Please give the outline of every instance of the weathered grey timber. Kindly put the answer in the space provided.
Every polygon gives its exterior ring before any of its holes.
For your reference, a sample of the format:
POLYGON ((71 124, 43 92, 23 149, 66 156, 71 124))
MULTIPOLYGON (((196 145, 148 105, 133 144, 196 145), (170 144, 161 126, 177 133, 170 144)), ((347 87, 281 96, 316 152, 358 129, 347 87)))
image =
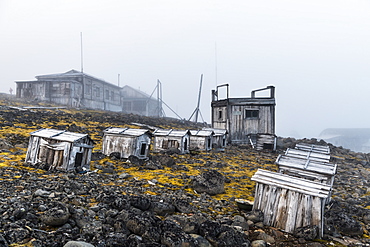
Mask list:
POLYGON ((255 198, 253 210, 261 210, 264 214, 264 224, 278 228, 290 233, 293 233, 295 229, 305 226, 312 225, 319 227, 319 237, 323 237, 323 228, 324 208, 326 200, 330 192, 331 187, 325 184, 316 182, 279 173, 259 169, 252 177, 252 181, 256 181, 255 198))
POLYGON ((89 170, 89 168, 93 146, 93 142, 87 134, 83 134, 64 131, 51 129, 41 129, 31 133, 25 162, 32 164, 43 163, 48 164, 50 170, 57 169, 67 171, 82 168, 89 170))
POLYGON ((148 156, 151 137, 150 131, 146 129, 137 129, 125 128, 111 127, 104 130, 103 133, 104 133, 102 145, 102 150, 103 154, 108 155, 112 154, 114 152, 120 153, 120 158, 128 158, 131 154, 141 159, 145 159, 148 156))
POLYGON ((190 130, 191 135, 190 136, 190 145, 189 150, 192 151, 208 151, 212 150, 212 144, 213 140, 214 132, 210 130, 190 130))
POLYGON ((335 175, 337 171, 337 165, 332 163, 324 162, 317 161, 308 159, 304 159, 283 155, 279 155, 275 162, 278 166, 279 172, 293 176, 295 176, 326 184, 332 187, 334 180, 335 175))
POLYGON ((229 98, 228 91, 229 84, 218 86, 216 90, 212 90, 212 100, 211 105, 212 109, 211 114, 212 128, 227 129, 228 131, 228 143, 243 144, 249 144, 248 134, 255 134, 262 133, 275 135, 275 86, 269 86, 265 88, 252 91, 250 98, 229 98), (226 99, 219 99, 219 87, 223 87, 227 86, 227 94, 226 99), (270 95, 267 97, 256 97, 255 92, 263 90, 270 90, 270 95))
POLYGON ((190 136, 191 134, 189 130, 172 130, 174 129, 166 130, 162 129, 158 129, 153 132, 153 151, 156 152, 163 151, 171 149, 176 149, 182 154, 189 153, 190 136))
POLYGON ((212 140, 212 148, 217 150, 222 151, 225 149, 226 145, 226 141, 228 133, 229 132, 225 129, 207 128, 206 127, 202 129, 204 130, 208 130, 213 131, 214 134, 212 140))
POLYGON ((275 151, 276 149, 276 142, 277 138, 276 135, 271 134, 267 134, 260 133, 256 134, 250 134, 248 135, 249 143, 251 144, 252 148, 254 148, 257 150, 270 150, 275 151))
POLYGON ((297 149, 307 151, 313 152, 317 153, 330 154, 330 150, 329 146, 325 145, 306 144, 304 144, 306 143, 298 143, 295 145, 295 149, 297 149))
POLYGON ((330 160, 330 155, 328 154, 318 153, 310 151, 307 151, 296 149, 287 148, 287 149, 285 153, 286 156, 294 157, 304 159, 309 159, 313 161, 325 162, 329 162, 330 160))

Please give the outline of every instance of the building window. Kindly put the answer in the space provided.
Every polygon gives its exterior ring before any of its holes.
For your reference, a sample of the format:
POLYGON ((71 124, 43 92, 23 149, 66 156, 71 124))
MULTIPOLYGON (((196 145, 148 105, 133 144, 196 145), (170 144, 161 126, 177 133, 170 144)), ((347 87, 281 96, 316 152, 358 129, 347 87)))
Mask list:
POLYGON ((111 91, 111 100, 114 101, 114 91, 111 91))
POLYGON ((245 118, 250 119, 258 119, 259 117, 259 110, 255 110, 247 109, 245 111, 245 118))
POLYGON ((94 96, 99 98, 100 96, 100 88, 99 87, 95 87, 94 90, 94 96))
POLYGON ((106 100, 109 100, 109 90, 105 90, 105 96, 106 100))
POLYGON ((91 85, 90 84, 86 84, 86 87, 85 94, 90 95, 91 93, 90 94, 91 90, 91 85))
POLYGON ((218 113, 218 119, 223 119, 223 114, 222 110, 219 110, 218 113))

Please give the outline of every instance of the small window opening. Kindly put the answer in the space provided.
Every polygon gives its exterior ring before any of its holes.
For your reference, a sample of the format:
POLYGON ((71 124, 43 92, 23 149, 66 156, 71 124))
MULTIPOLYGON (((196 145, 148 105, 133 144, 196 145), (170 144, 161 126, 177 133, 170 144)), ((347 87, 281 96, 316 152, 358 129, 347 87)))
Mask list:
POLYGON ((245 118, 255 118, 255 119, 259 117, 259 110, 250 110, 246 109, 245 112, 245 118))
POLYGON ((223 117, 222 110, 219 110, 218 115, 218 119, 222 119, 223 117))
POLYGON ((211 148, 211 140, 212 139, 208 138, 207 143, 207 148, 211 148))

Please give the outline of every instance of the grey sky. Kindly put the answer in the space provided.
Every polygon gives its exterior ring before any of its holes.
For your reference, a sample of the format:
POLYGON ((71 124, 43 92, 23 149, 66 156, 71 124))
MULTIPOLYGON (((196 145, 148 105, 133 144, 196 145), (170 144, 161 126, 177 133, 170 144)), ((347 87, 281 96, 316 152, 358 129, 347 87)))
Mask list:
MULTIPOLYGON (((230 97, 250 96, 250 91, 270 85, 276 86, 277 109, 276 114, 277 134, 282 136, 315 137, 324 129, 329 127, 362 128, 370 127, 370 119, 368 110, 370 89, 370 1, 341 1, 335 0, 287 1, 273 0, 269 1, 167 0, 104 1, 54 0, 0 0, 0 91, 8 93, 11 86, 15 90, 15 80, 32 80, 37 75, 65 72, 71 69, 80 70, 80 32, 83 33, 84 72, 112 83, 117 83, 119 73, 121 86, 126 84, 150 94, 156 85, 156 79, 161 80, 163 87, 163 100, 183 118, 189 118, 195 108, 198 95, 200 75, 204 74, 201 111, 206 121, 210 120, 210 91, 216 87, 216 53, 217 57, 217 84, 230 83, 230 97)), ((174 115, 166 109, 167 116, 174 115)))

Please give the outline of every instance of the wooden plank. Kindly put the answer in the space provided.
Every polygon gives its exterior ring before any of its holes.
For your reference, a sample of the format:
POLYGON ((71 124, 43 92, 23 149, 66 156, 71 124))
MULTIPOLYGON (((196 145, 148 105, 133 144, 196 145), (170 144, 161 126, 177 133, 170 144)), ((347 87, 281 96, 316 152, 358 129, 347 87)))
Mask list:
POLYGON ((278 166, 283 166, 297 168, 304 170, 313 171, 317 173, 320 173, 330 175, 335 175, 337 170, 337 168, 336 164, 331 163, 327 162, 321 162, 316 160, 306 159, 284 155, 279 155, 275 162, 278 166))
POLYGON ((330 158, 330 155, 318 153, 301 150, 288 148, 284 154, 288 156, 300 158, 307 159, 324 162, 329 162, 330 158))
POLYGON ((297 143, 295 147, 296 149, 300 149, 300 150, 316 152, 317 153, 330 154, 330 150, 329 146, 310 144, 301 143, 297 143))
POLYGON ((273 226, 281 229, 285 229, 286 222, 287 218, 287 205, 288 191, 290 191, 286 189, 282 189, 280 194, 279 197, 280 198, 277 198, 278 201, 276 213, 276 217, 272 225, 273 226))
POLYGON ((286 224, 284 229, 288 232, 293 232, 295 228, 295 225, 297 214, 298 203, 301 203, 301 201, 297 200, 301 197, 299 197, 299 193, 295 191, 289 191, 288 195, 287 208, 287 217, 286 224))

